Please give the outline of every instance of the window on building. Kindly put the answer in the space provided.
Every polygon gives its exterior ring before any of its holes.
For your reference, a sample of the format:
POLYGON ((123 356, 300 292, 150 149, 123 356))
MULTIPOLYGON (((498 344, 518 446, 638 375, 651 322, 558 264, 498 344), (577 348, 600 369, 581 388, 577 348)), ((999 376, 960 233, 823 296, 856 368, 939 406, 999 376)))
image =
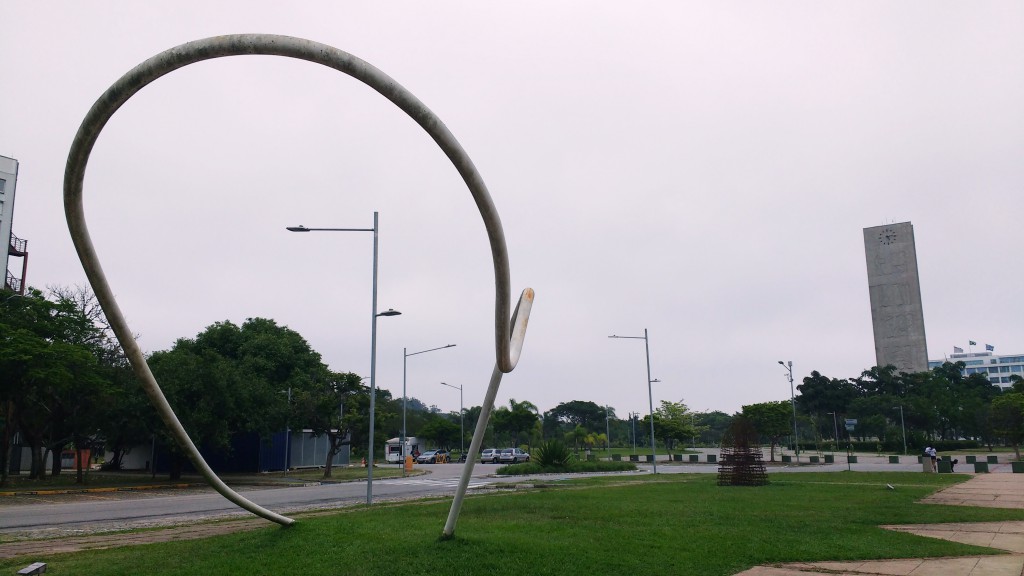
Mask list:
POLYGON ((1009 366, 999 366, 999 372, 1004 373, 1008 373, 1009 371, 1009 366))
POLYGON ((1015 365, 1010 367, 1011 368, 1011 372, 1020 372, 1024 371, 1024 366, 1020 365, 1015 365))
POLYGON ((3 194, 5 191, 5 187, 6 181, 7 180, 0 178, 0 194, 3 194))

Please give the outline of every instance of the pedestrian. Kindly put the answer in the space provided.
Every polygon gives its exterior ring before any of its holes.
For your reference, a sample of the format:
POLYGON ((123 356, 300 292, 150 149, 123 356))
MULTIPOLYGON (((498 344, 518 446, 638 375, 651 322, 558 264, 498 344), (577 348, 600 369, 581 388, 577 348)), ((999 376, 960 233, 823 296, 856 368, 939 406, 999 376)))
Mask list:
POLYGON ((930 457, 932 466, 932 471, 937 473, 937 450, 933 447, 929 445, 925 450, 926 454, 930 457))
POLYGON ((955 466, 959 461, 960 460, 953 458, 950 462, 950 472, 953 473, 955 472, 955 466))

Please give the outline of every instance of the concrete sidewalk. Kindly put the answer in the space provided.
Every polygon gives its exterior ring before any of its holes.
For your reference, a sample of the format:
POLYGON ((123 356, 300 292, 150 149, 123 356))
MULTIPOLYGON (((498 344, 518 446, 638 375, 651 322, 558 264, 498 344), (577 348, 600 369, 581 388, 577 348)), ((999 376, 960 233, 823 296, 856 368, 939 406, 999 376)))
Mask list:
MULTIPOLYGON (((1006 522, 887 526, 883 528, 962 543, 1007 550, 1011 555, 835 562, 795 563, 776 566, 761 566, 742 572, 736 576, 834 576, 838 575, 857 576, 881 575, 892 576, 1024 576, 1024 521, 1006 522)), ((980 475, 964 483, 950 487, 924 499, 925 503, 1024 509, 1024 475, 1008 474, 1004 475, 980 475)))

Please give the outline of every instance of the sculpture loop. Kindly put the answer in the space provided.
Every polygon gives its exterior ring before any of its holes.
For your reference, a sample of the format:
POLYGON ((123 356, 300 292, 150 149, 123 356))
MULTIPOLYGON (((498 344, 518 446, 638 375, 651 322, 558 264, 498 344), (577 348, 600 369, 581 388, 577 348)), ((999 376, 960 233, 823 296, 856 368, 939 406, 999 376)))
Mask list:
POLYGON ((511 304, 508 255, 500 219, 481 176, 464 150, 440 119, 413 95, 391 78, 365 61, 334 47, 300 38, 263 34, 243 34, 213 37, 186 43, 153 56, 128 72, 107 89, 88 111, 72 143, 66 166, 64 182, 65 213, 72 239, 90 284, 116 336, 149 398, 174 437, 206 480, 224 497, 252 513, 283 525, 290 525, 295 521, 265 509, 244 498, 225 485, 208 466, 187 434, 160 389, 117 304, 100 264, 85 222, 82 193, 86 166, 92 150, 104 126, 122 105, 149 83, 173 71, 191 64, 216 58, 241 55, 276 55, 318 63, 356 78, 388 99, 405 112, 430 135, 454 165, 467 185, 484 221, 492 253, 496 291, 495 314, 495 340, 496 370, 506 374, 514 369, 520 356, 528 312, 511 328, 508 312, 511 304))

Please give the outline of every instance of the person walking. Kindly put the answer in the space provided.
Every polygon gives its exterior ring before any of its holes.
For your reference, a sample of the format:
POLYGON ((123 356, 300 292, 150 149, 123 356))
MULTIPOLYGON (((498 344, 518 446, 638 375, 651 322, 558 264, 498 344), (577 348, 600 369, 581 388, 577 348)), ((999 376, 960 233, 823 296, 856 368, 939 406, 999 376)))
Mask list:
POLYGON ((926 454, 930 457, 931 461, 932 469, 933 472, 937 473, 937 450, 930 445, 925 450, 926 454))

